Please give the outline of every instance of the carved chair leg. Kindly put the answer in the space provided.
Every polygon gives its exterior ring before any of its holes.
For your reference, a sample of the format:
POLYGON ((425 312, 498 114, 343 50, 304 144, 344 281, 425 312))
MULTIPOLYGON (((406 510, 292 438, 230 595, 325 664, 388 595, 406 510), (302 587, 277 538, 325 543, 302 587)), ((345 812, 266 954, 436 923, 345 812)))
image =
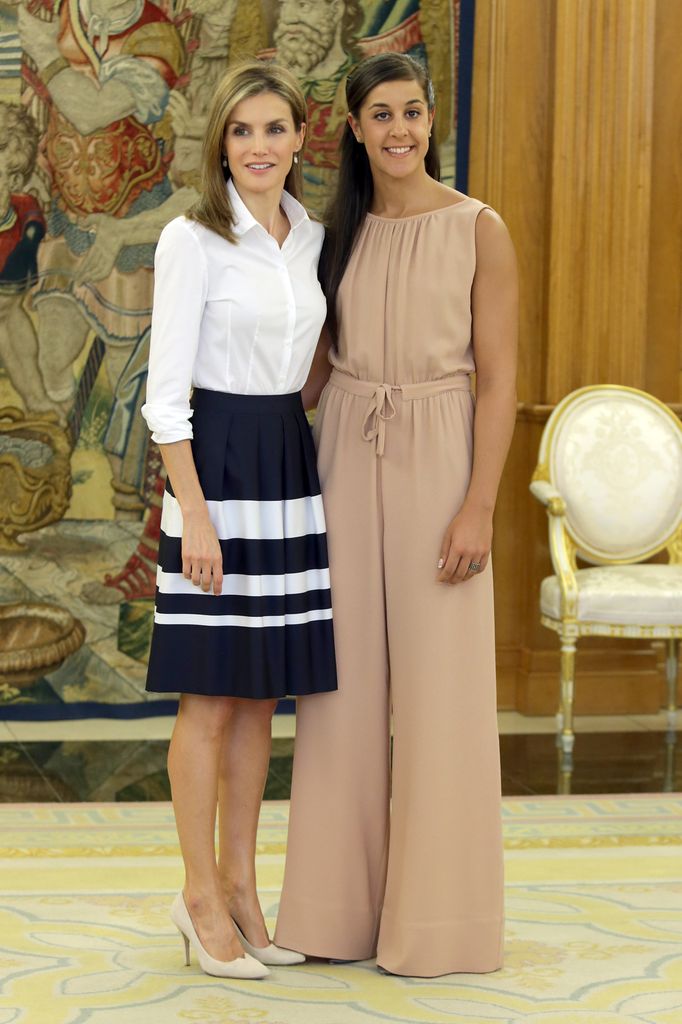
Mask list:
POLYGON ((573 748, 574 744, 573 723, 573 707, 576 641, 574 637, 561 636, 560 708, 557 714, 557 751, 558 759, 557 792, 561 795, 570 795, 573 767, 573 748))
POLYGON ((575 670, 576 638, 567 636, 561 636, 561 668, 560 672, 561 688, 561 746, 564 753, 570 755, 573 750, 574 743, 573 722, 573 709, 575 670))
POLYGON ((677 702, 676 694, 677 690, 678 671, 679 663, 680 640, 676 638, 668 638, 667 643, 666 670, 667 688, 667 701, 668 723, 672 729, 675 725, 675 717, 677 702))

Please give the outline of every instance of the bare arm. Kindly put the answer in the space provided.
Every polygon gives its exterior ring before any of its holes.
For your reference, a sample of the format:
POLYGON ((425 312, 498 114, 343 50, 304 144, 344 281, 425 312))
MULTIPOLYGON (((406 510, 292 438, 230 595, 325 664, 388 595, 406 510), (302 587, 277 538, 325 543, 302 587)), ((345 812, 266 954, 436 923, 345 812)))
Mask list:
POLYGON ((446 531, 441 552, 439 581, 455 583, 470 578, 469 563, 478 563, 483 571, 488 561, 492 542, 492 519, 500 480, 512 436, 516 413, 516 359, 518 324, 518 279, 515 254, 507 228, 497 214, 485 209, 478 217, 476 231, 477 267, 472 290, 473 339, 476 368, 476 403, 472 476, 464 503, 446 531))
POLYGON ((303 406, 306 411, 316 408, 322 391, 328 380, 331 372, 331 365, 328 357, 331 344, 331 336, 325 324, 322 330, 307 379, 302 391, 303 406))
POLYGON ((93 226, 99 231, 102 224, 111 222, 113 230, 118 230, 123 245, 156 243, 163 227, 172 219, 183 214, 198 198, 196 190, 186 185, 177 190, 161 204, 127 218, 115 218, 100 214, 92 214, 82 219, 82 223, 84 227, 93 226))
POLYGON ((117 218, 108 214, 91 214, 82 219, 81 225, 92 230, 95 235, 94 243, 85 253, 75 277, 76 284, 101 280, 110 274, 123 247, 130 244, 157 243, 160 232, 167 222, 184 212, 198 197, 197 191, 189 187, 182 187, 160 205, 130 217, 117 218))
POLYGON ((223 578, 222 554, 216 531, 209 517, 207 504, 200 485, 189 440, 183 440, 168 444, 161 444, 159 448, 176 498, 180 506, 183 520, 182 539, 182 553, 183 575, 195 585, 200 585, 204 591, 209 591, 213 584, 213 591, 217 596, 221 593, 223 578))
POLYGON ((483 211, 477 222, 477 269, 472 292, 474 353, 476 366, 476 385, 477 403, 474 428, 474 459, 472 476, 466 502, 493 512, 500 480, 513 432, 516 414, 516 366, 518 323, 518 286, 515 253, 506 227, 499 217, 491 211, 483 211))

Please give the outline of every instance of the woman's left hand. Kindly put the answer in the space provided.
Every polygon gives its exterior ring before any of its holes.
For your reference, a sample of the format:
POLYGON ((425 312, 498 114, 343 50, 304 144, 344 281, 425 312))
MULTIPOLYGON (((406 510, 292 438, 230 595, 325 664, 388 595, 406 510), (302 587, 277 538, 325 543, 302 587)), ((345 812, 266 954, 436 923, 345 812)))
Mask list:
POLYGON ((445 532, 440 552, 438 581, 453 584, 461 583, 484 571, 489 559, 493 533, 492 512, 487 510, 465 505, 452 520, 445 532), (475 571, 470 570, 471 564, 479 566, 475 571))

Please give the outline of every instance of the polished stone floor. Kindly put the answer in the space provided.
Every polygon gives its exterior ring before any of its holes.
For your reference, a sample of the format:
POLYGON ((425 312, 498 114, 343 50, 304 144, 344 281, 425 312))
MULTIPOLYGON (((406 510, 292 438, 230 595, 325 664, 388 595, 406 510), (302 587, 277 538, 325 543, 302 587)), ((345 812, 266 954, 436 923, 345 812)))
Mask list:
MULTIPOLYGON (((128 801, 167 800, 170 794, 165 765, 172 718, 151 718, 132 721, 94 720, 38 723, 0 722, 0 802, 80 801, 128 801)), ((665 715, 633 717, 586 717, 577 721, 571 791, 576 794, 661 792, 682 790, 682 756, 666 727, 665 715)), ((559 790, 558 761, 552 719, 525 718, 512 712, 499 714, 503 793, 507 795, 551 794, 559 790)), ((275 715, 273 727, 273 749, 265 799, 287 799, 290 788, 294 725, 293 715, 275 715)), ((682 715, 678 714, 678 728, 682 733, 682 715)))

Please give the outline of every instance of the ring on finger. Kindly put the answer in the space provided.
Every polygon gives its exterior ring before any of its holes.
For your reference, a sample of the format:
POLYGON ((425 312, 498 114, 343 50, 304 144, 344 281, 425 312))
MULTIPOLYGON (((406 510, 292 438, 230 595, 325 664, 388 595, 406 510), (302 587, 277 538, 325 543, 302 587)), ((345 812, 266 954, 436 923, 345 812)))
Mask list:
POLYGON ((474 574, 480 572, 481 568, 481 562, 470 562, 468 569, 468 571, 474 574))

